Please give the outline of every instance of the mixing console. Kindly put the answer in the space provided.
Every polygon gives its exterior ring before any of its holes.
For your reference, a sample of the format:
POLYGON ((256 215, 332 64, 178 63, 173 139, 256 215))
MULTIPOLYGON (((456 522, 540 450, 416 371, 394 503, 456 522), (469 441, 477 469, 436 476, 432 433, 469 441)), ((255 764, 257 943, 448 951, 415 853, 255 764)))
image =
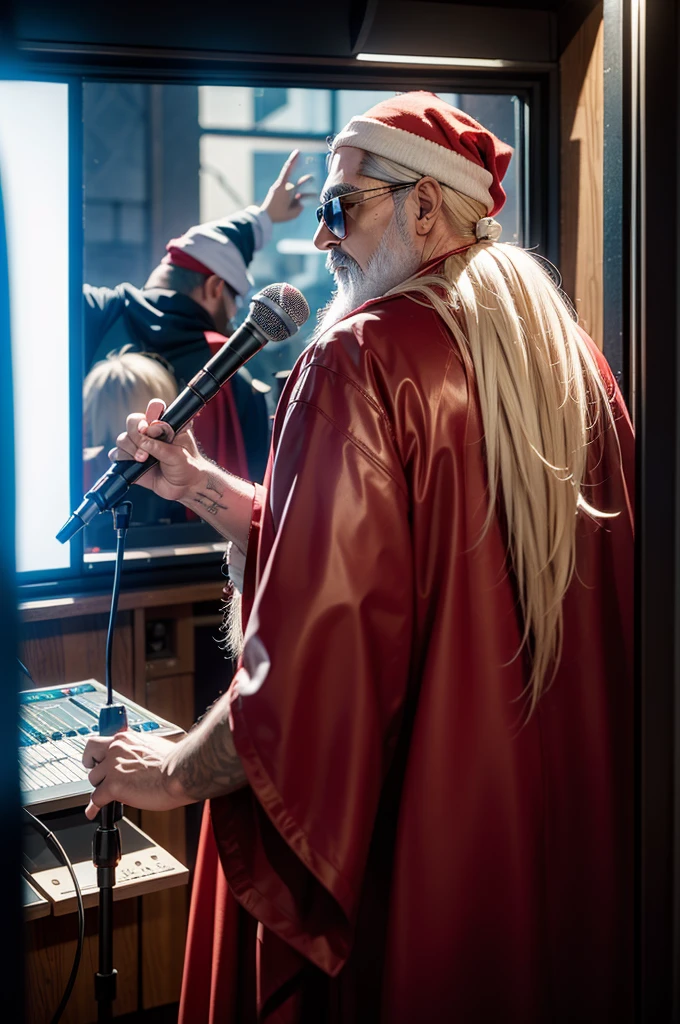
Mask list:
MULTIPOLYGON (((23 803, 33 811, 56 810, 85 803, 91 790, 87 778, 88 772, 81 763, 82 754, 89 737, 98 733, 99 710, 106 701, 106 689, 93 679, 67 685, 26 690, 20 694, 19 745, 20 782, 23 803)), ((166 736, 178 735, 182 730, 114 692, 114 702, 125 704, 129 727, 136 732, 152 732, 166 736)))

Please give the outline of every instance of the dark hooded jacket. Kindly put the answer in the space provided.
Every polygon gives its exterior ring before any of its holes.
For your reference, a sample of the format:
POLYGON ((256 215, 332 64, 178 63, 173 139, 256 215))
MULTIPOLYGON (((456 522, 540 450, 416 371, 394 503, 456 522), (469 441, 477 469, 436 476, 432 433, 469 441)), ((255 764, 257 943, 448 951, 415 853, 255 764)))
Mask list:
MULTIPOLYGON (((83 306, 85 349, 85 372, 109 353, 130 344, 135 351, 157 353, 169 364, 181 389, 210 358, 212 354, 204 332, 215 332, 215 326, 208 312, 187 295, 161 289, 140 290, 128 283, 123 283, 114 288, 83 286, 83 306)), ((244 368, 230 380, 243 435, 250 477, 256 481, 262 480, 266 463, 269 439, 269 423, 264 395, 254 387, 250 374, 244 368)))

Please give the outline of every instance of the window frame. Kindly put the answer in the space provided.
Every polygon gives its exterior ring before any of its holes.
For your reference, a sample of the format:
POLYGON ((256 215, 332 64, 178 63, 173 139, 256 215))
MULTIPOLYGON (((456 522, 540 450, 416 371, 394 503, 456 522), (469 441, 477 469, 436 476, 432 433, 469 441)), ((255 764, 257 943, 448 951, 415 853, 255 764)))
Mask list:
MULTIPOLYGON (((17 80, 50 81, 68 84, 69 134, 69 246, 71 251, 69 293, 70 478, 71 508, 76 508, 82 498, 82 361, 83 345, 82 300, 84 240, 82 210, 83 162, 82 86, 88 82, 105 81, 158 85, 277 87, 285 76, 286 88, 345 90, 404 91, 415 88, 438 92, 491 95, 508 94, 519 97, 521 152, 516 154, 522 160, 520 211, 524 246, 538 251, 552 263, 557 263, 559 248, 559 134, 557 65, 546 64, 496 72, 382 65, 378 70, 351 60, 328 62, 276 60, 267 59, 269 67, 253 62, 221 59, 224 66, 215 70, 215 60, 207 55, 181 59, 167 69, 162 53, 146 59, 120 48, 107 48, 109 59, 102 59, 101 48, 49 47, 49 57, 35 44, 19 72, 11 76, 17 80)), ((16 574, 21 601, 108 589, 114 563, 87 564, 84 560, 83 530, 70 541, 70 560, 68 568, 16 574)), ((222 558, 218 551, 184 560, 179 556, 126 562, 122 586, 128 588, 181 584, 216 578, 222 558)), ((232 134, 285 139, 287 133, 201 128, 201 134, 232 134)))

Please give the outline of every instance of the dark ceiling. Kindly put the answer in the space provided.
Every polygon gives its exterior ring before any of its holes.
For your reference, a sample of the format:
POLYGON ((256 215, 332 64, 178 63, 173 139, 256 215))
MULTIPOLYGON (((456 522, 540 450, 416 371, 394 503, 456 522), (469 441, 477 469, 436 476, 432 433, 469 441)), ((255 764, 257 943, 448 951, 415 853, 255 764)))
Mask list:
POLYGON ((522 62, 554 62, 579 25, 595 5, 596 0, 524 0, 519 4, 503 0, 339 0, 325 4, 308 0, 263 0, 240 4, 215 3, 195 6, 135 0, 95 3, 78 0, 15 0, 13 15, 13 37, 20 46, 37 43, 42 46, 139 47, 161 51, 215 51, 238 54, 263 54, 283 56, 349 58, 360 49, 368 52, 467 57, 493 57, 522 62))
MULTIPOLYGON (((455 5, 479 7, 493 7, 505 9, 559 12, 563 9, 572 5, 574 0, 523 0, 519 3, 508 0, 412 0, 413 3, 426 3, 431 2, 446 5, 455 5)), ((588 6, 593 7, 597 4, 597 0, 593 0, 588 6)))
POLYGON ((529 10, 556 11, 563 5, 563 0, 524 0, 520 3, 512 3, 507 0, 411 0, 415 3, 428 2, 438 3, 444 5, 451 5, 455 4, 464 6, 491 7, 529 10))

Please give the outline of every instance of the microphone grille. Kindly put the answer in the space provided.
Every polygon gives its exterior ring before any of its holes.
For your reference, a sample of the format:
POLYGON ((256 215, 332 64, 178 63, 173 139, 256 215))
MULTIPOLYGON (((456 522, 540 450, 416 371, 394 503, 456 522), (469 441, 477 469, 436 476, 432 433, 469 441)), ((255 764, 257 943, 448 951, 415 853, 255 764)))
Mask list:
POLYGON ((254 296, 250 308, 249 317, 271 341, 283 341, 294 335, 309 317, 310 311, 306 300, 300 291, 287 283, 278 283, 267 286, 254 296))

